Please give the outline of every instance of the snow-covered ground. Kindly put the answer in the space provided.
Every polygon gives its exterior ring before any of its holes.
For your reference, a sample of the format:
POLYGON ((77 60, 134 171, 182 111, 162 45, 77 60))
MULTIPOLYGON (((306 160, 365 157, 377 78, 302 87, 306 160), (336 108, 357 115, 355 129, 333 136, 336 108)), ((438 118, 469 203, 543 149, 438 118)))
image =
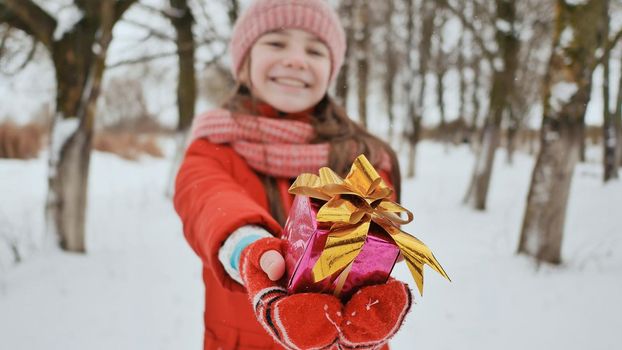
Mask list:
MULTIPOLYGON (((599 163, 580 164, 577 168, 573 182, 563 247, 564 265, 556 267, 535 264, 529 259, 515 255, 533 159, 523 154, 517 154, 514 166, 506 166, 501 150, 494 171, 487 212, 476 212, 460 204, 473 166, 473 156, 466 147, 444 149, 440 144, 424 143, 419 148, 418 177, 403 184, 403 204, 415 213, 415 221, 406 228, 429 245, 454 282, 448 283, 430 269, 426 269, 425 297, 416 296, 416 303, 402 330, 392 342, 393 349, 475 349, 479 350, 518 349, 616 349, 622 345, 622 232, 622 181, 602 185, 599 163)), ((19 233, 25 260, 15 266, 10 261, 10 251, 0 246, 0 349, 200 349, 202 345, 203 288, 200 273, 200 262, 184 241, 180 223, 169 200, 164 195, 171 159, 144 158, 138 162, 129 162, 112 155, 95 152, 92 159, 87 225, 89 254, 85 255, 68 254, 42 244, 44 231, 43 211, 46 163, 45 155, 34 161, 0 160, 0 233, 12 237, 19 233)), ((400 264, 394 272, 399 279, 412 282, 406 267, 400 264)))

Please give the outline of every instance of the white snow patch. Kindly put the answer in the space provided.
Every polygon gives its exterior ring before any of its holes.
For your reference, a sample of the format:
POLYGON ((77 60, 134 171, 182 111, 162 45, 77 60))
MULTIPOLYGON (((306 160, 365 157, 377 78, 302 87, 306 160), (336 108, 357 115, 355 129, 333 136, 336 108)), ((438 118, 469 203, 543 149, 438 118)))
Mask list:
POLYGON ((498 71, 502 71, 504 68, 504 63, 503 59, 499 57, 495 57, 493 61, 494 70, 500 72, 498 71))
POLYGON ((443 43, 442 48, 443 52, 452 52, 452 50, 457 50, 457 46, 459 42, 461 36, 464 35, 465 30, 464 29, 461 21, 456 17, 450 17, 442 28, 443 43))
POLYGON ((566 4, 574 6, 582 6, 587 4, 588 2, 588 0, 565 0, 566 4))
POLYGON ((559 111, 562 106, 570 101, 570 100, 578 90, 577 84, 573 82, 560 81, 554 85, 551 89, 551 94, 549 102, 554 111, 559 111))
POLYGON ((100 43, 98 42, 94 42, 92 46, 92 51, 94 55, 98 56, 102 54, 103 49, 100 43))
POLYGON ((563 30, 560 35, 560 46, 563 48, 569 47, 574 40, 574 31, 572 27, 568 26, 566 26, 563 30))
POLYGON ((496 26, 497 30, 504 33, 508 33, 511 32, 512 28, 512 27, 511 23, 506 20, 502 19, 497 19, 496 22, 496 26))
MULTIPOLYGON (((426 242, 452 279, 451 284, 429 268, 425 273, 425 297, 417 300, 403 327, 391 341, 391 348, 397 350, 418 348, 439 349, 523 350, 528 348, 573 350, 614 348, 620 344, 618 321, 622 308, 619 297, 622 293, 622 238, 619 234, 620 221, 612 216, 610 208, 622 208, 622 181, 602 185, 602 165, 598 162, 577 165, 572 185, 562 252, 565 264, 559 267, 540 266, 537 271, 532 261, 515 255, 533 161, 531 157, 518 152, 513 166, 507 166, 503 156, 497 155, 491 180, 488 211, 481 213, 459 204, 467 186, 475 156, 467 147, 455 147, 446 152, 442 144, 423 142, 418 147, 419 166, 416 179, 404 179, 402 204, 414 212, 416 220, 402 228, 426 242), (439 328, 452 337, 438 337, 439 328), (590 334, 584 337, 568 337, 567 334, 590 334)), ((137 162, 129 162, 112 155, 94 152, 92 157, 87 218, 87 256, 45 251, 17 265, 0 267, 0 349, 198 349, 202 347, 204 287, 201 276, 201 262, 185 242, 180 221, 169 199, 162 195, 172 159, 144 158, 137 162)), ((1 227, 14 227, 21 236, 22 221, 33 232, 43 232, 42 209, 45 194, 46 156, 26 161, 0 160, 0 191, 5 215, 1 227), (34 220, 23 220, 28 212, 34 220)), ((394 268, 394 277, 414 285, 407 267, 402 262, 394 268)), ((402 152, 401 159, 405 165, 407 152, 402 152)))
POLYGON ((61 10, 56 13, 57 19, 57 25, 54 32, 53 37, 56 42, 62 39, 66 32, 71 30, 75 30, 75 26, 84 16, 84 12, 75 6, 64 6, 61 10))
POLYGON ((555 130, 546 130, 548 131, 544 132, 544 138, 546 142, 553 142, 559 140, 560 136, 559 132, 555 130))

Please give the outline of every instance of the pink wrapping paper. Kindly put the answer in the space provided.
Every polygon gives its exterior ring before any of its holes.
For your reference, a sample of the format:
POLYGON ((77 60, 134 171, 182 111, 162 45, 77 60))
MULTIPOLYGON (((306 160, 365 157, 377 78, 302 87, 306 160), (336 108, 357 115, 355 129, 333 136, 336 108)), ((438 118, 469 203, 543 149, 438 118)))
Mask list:
POLYGON ((336 293, 338 273, 319 282, 314 282, 312 270, 324 247, 328 236, 330 226, 319 226, 316 220, 316 215, 321 205, 305 196, 296 195, 284 229, 283 236, 288 242, 286 261, 286 271, 288 279, 287 289, 291 293, 316 292, 337 294, 343 300, 347 300, 359 289, 364 286, 376 284, 381 284, 386 282, 399 256, 399 249, 383 230, 372 224, 367 239, 360 253, 354 261, 340 292, 336 293))

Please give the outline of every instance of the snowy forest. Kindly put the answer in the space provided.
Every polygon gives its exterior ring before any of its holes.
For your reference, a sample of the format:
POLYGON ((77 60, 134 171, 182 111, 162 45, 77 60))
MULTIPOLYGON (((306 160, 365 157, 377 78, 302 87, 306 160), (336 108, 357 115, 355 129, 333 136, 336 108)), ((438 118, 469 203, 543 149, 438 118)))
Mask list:
MULTIPOLYGON (((611 349, 620 347, 622 318, 622 217, 622 182, 622 0, 327 0, 338 12, 347 36, 346 61, 330 92, 354 120, 392 145, 399 155, 402 178, 402 205, 414 213, 414 221, 403 228, 428 244, 453 281, 449 283, 427 268, 425 296, 415 295, 415 304, 400 332, 390 341, 391 349, 611 349)), ((233 89, 228 44, 233 24, 249 0, 0 0, 0 349, 199 349, 203 338, 203 289, 200 260, 187 244, 172 204, 173 183, 194 115, 220 105, 233 89)), ((406 265, 398 263, 391 275, 414 286, 406 265)))

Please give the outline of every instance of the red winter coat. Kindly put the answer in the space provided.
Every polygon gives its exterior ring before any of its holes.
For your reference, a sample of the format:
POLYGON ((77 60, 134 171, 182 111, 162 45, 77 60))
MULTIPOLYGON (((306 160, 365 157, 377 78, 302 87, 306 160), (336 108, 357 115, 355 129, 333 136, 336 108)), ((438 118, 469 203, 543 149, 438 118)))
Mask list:
MULTIPOLYGON (((282 349, 272 339, 257 321, 244 288, 228 276, 218 258, 218 250, 231 232, 244 225, 260 225, 276 236, 281 235, 281 227, 270 214, 265 190, 257 175, 233 149, 226 145, 211 143, 203 138, 192 142, 186 153, 185 158, 177 175, 174 206, 182 221, 185 236, 192 248, 203 261, 203 277, 206 290, 204 320, 205 324, 204 349, 225 350, 234 350, 282 349)), ((277 179, 285 210, 290 207, 293 197, 286 192, 291 183, 289 179, 277 179)))
MULTIPOLYGON (((270 216, 265 189, 257 175, 230 146, 213 144, 204 139, 200 139, 193 142, 188 149, 178 174, 174 199, 175 208, 183 223, 185 236, 192 248, 203 261, 203 277, 206 289, 204 318, 205 326, 204 349, 234 350, 281 349, 272 339, 257 321, 244 287, 229 277, 218 259, 218 251, 230 233, 241 226, 254 224, 261 226, 277 236, 281 234, 281 226, 270 216)), ((278 180, 288 186, 288 179, 278 180)))

